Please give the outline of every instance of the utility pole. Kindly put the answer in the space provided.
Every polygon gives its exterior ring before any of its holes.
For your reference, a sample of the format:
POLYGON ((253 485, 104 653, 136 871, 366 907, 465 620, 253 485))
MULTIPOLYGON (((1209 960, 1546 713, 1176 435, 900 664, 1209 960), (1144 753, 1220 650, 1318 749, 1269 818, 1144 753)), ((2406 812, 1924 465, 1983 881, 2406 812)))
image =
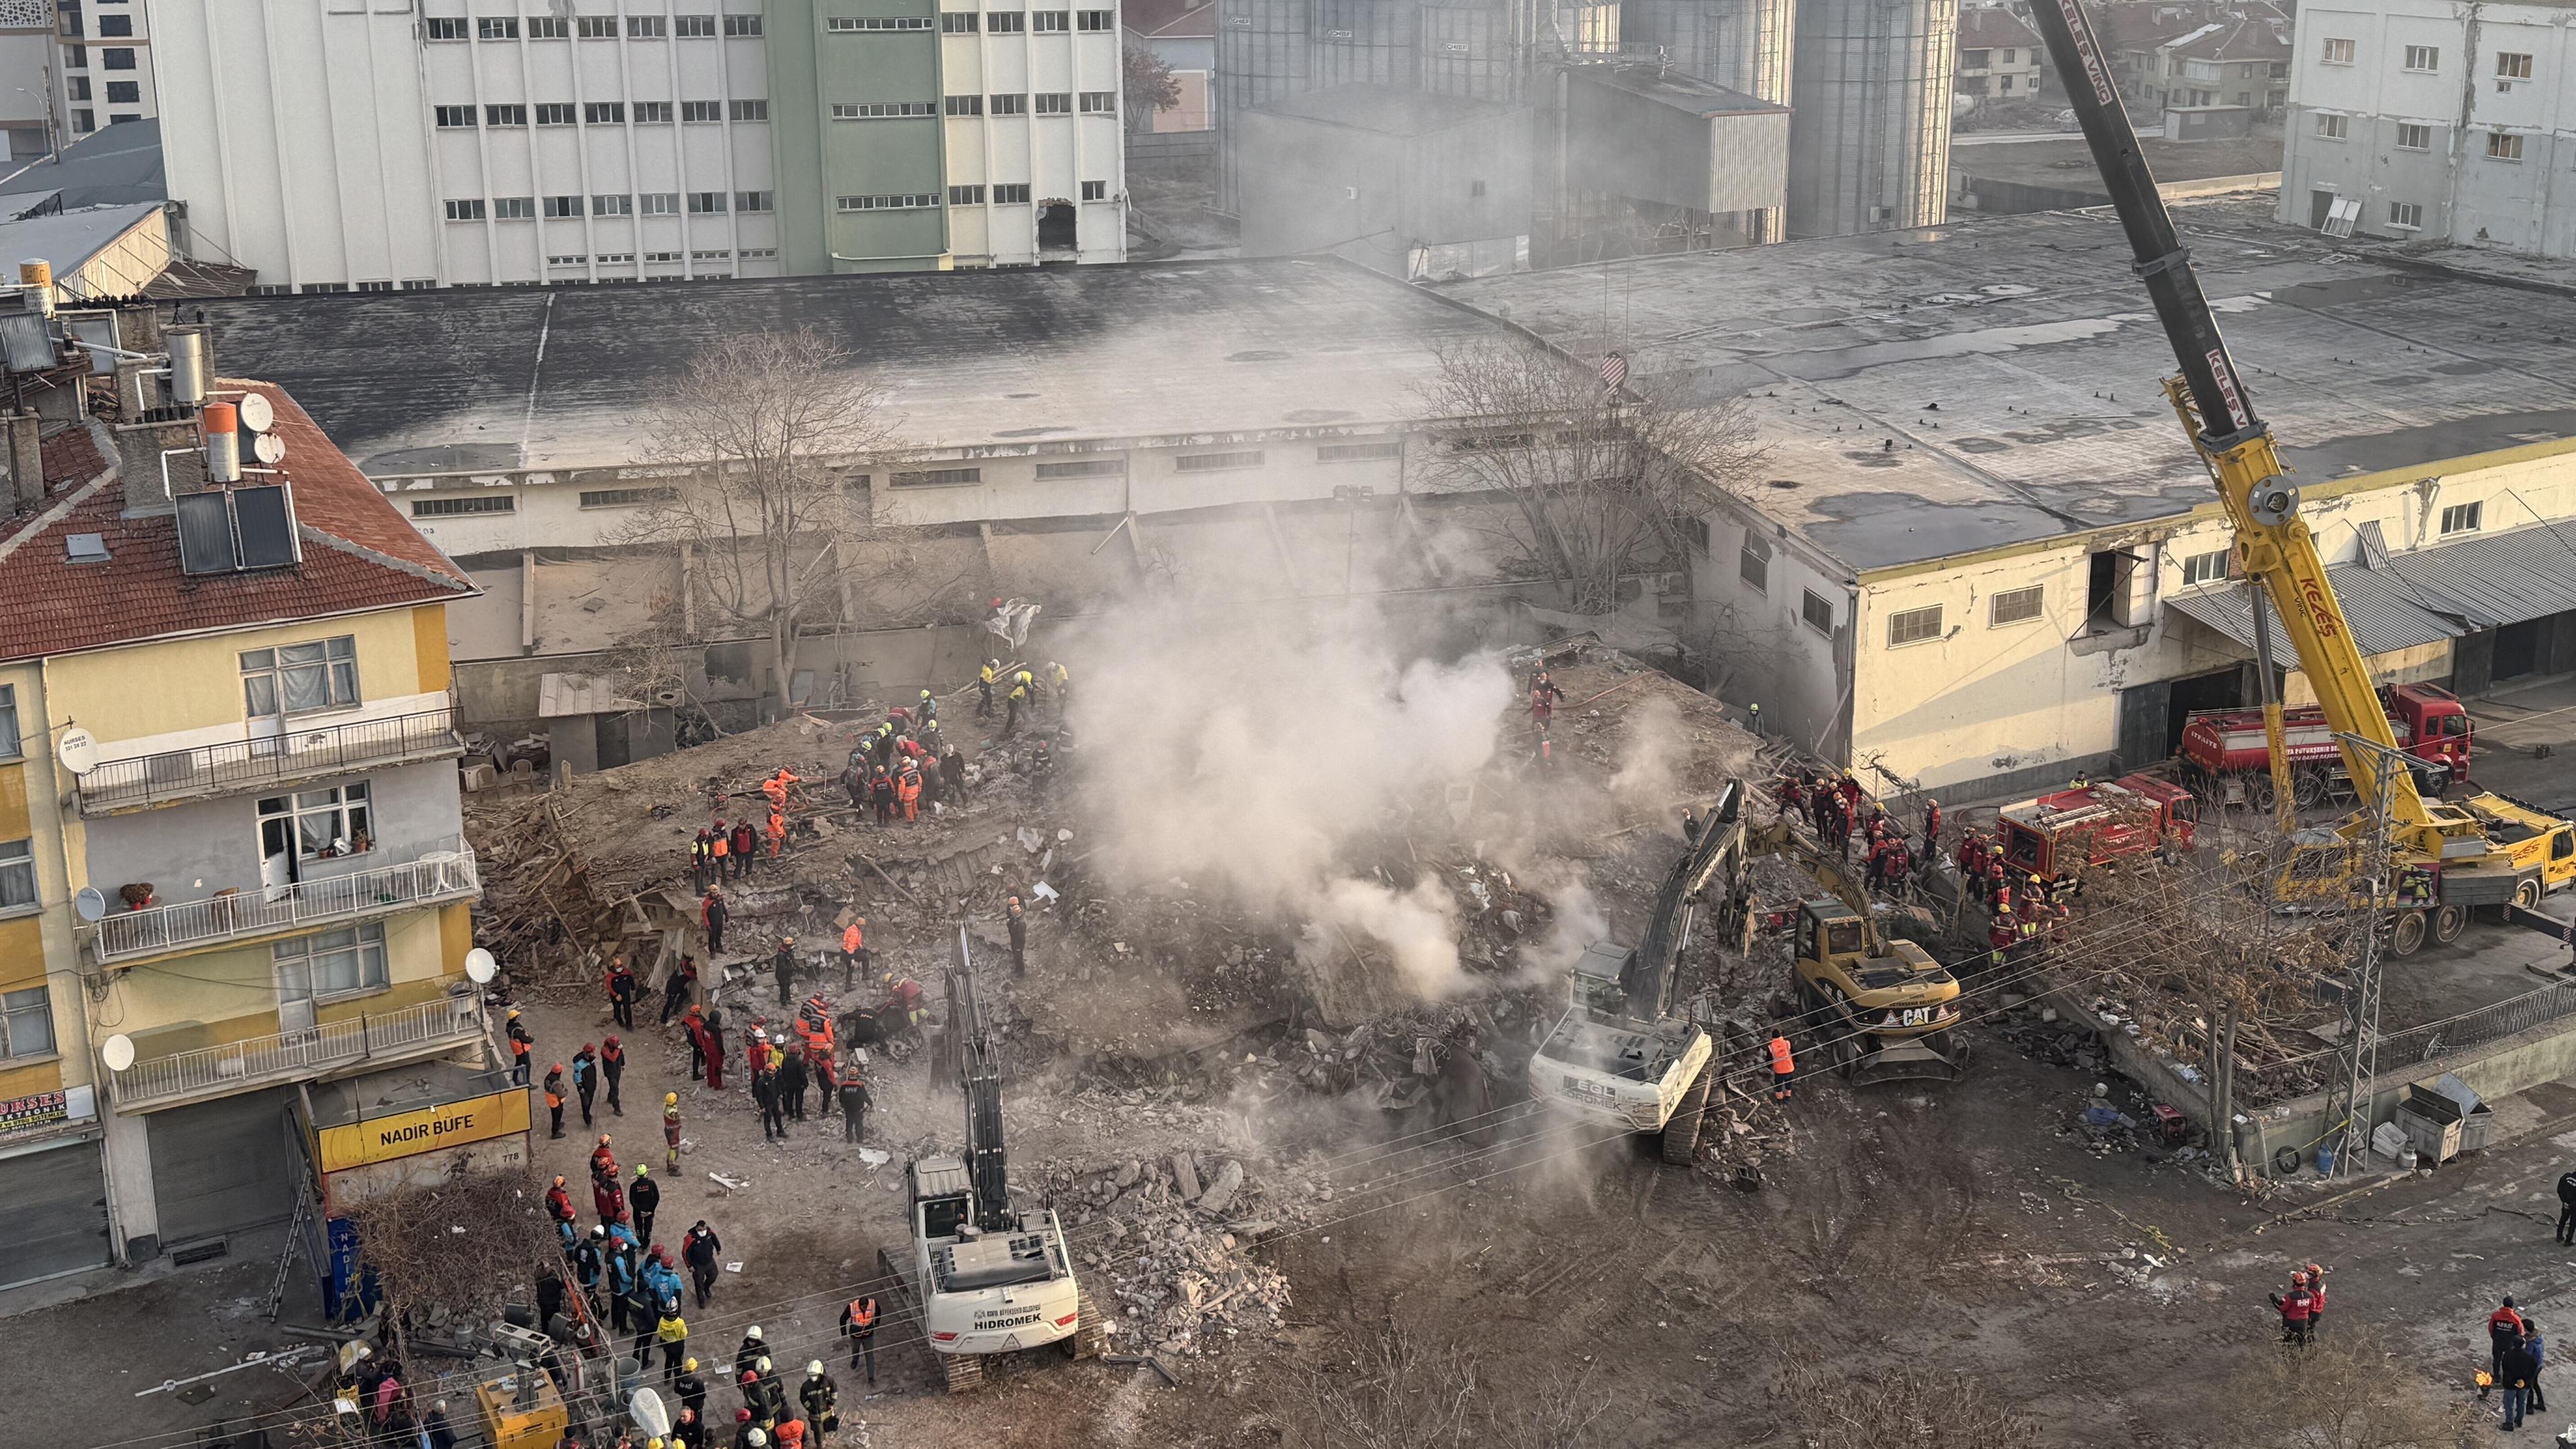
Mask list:
POLYGON ((2340 735, 2349 759, 2367 763, 2374 776, 2373 803, 2364 840, 2356 843, 2365 852, 2348 878, 2353 892, 2368 891, 2367 901, 2355 903, 2362 920, 2353 949, 2353 969, 2346 1014, 2346 1037, 2326 1099, 2326 1141, 2336 1141, 2335 1174, 2339 1176, 2361 1172, 2370 1149, 2371 1105, 2375 1090, 2375 1051, 2381 992, 2381 934, 2393 893, 2394 858, 2390 836, 2391 783, 2396 772, 2408 768, 2409 756, 2356 735, 2340 735))

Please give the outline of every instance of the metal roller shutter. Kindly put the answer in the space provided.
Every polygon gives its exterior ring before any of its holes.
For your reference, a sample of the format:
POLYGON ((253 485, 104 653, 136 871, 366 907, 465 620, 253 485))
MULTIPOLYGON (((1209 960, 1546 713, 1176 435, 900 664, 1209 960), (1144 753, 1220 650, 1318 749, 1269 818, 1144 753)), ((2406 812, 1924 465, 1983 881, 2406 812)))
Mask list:
POLYGON ((268 1090, 153 1114, 149 1119, 149 1145, 161 1240, 165 1244, 253 1227, 291 1216, 298 1177, 288 1146, 285 1090, 268 1090))
POLYGON ((109 1260, 101 1152, 97 1141, 87 1139, 0 1159, 0 1220, 7 1223, 11 1249, 0 1257, 0 1288, 103 1265, 109 1260))

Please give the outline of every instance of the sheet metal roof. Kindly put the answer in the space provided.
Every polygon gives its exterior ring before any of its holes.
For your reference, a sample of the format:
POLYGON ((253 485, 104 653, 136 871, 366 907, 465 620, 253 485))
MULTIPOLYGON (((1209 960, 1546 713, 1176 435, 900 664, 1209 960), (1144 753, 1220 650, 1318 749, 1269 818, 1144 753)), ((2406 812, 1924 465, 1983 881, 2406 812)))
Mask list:
MULTIPOLYGON (((2576 608, 2576 541, 2563 529, 2541 525, 2395 554, 2366 546, 2367 562, 2329 568, 2328 575, 2363 655, 2372 656, 2576 608)), ((2167 606, 2224 634, 2249 651, 2253 646, 2249 586, 2239 583, 2170 597, 2167 606)), ((2283 630, 2274 629, 2274 645, 2285 663, 2297 657, 2283 630)))
MULTIPOLYGON (((2467 630, 2419 606, 2398 581, 2354 565, 2330 568, 2327 575, 2343 607, 2357 646, 2366 658, 2460 636, 2467 630)), ((2224 634, 2250 652, 2254 646, 2249 588, 2242 583, 2169 597, 2166 606, 2224 634)), ((2272 632, 2276 660, 2285 667, 2298 667, 2298 652, 2275 616, 2272 632)))

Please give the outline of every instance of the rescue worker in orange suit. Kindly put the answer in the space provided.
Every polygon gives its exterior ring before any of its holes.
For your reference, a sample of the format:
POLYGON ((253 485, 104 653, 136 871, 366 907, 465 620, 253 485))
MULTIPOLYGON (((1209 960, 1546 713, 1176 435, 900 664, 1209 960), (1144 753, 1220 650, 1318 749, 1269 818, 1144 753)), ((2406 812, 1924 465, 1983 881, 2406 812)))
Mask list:
POLYGON ((512 1054, 511 1079, 514 1085, 524 1086, 529 1083, 531 1066, 529 1054, 534 1041, 520 1020, 520 1012, 515 1008, 509 1008, 506 1019, 506 1034, 512 1054))
POLYGON ((902 807, 903 817, 908 823, 918 819, 918 806, 922 788, 922 778, 918 760, 907 758, 903 764, 898 782, 898 792, 902 807))
POLYGON ((856 976, 867 969, 869 956, 865 943, 866 918, 862 916, 854 919, 842 934, 843 993, 853 990, 856 976))
POLYGON ((766 833, 769 844, 769 854, 774 859, 780 855, 786 835, 785 815, 776 810, 772 810, 767 818, 766 833))
POLYGON ((564 1066, 555 1064, 544 1079, 543 1090, 550 1117, 550 1139, 560 1139, 563 1135, 563 1115, 565 1103, 564 1066))
POLYGON ((841 1334, 851 1341, 851 1366, 855 1371, 864 1365, 870 1384, 874 1384, 873 1353, 873 1338, 878 1317, 878 1304, 874 1296, 863 1296, 846 1305, 841 1322, 841 1334))
POLYGON ((2282 1324, 2282 1342, 2304 1346, 2311 1340, 2314 1295, 2307 1285, 2308 1275, 2303 1271, 2293 1272, 2290 1290, 2285 1294, 2272 1294, 2270 1300, 2279 1312, 2282 1324))
POLYGON ((710 869, 714 882, 731 878, 731 835, 729 825, 721 818, 716 818, 713 823, 709 843, 710 869))
POLYGON ((1772 1099, 1776 1102, 1785 1103, 1793 1098, 1795 1065, 1791 1045, 1786 1035, 1775 1035, 1768 1044, 1768 1053, 1773 1079, 1772 1099))

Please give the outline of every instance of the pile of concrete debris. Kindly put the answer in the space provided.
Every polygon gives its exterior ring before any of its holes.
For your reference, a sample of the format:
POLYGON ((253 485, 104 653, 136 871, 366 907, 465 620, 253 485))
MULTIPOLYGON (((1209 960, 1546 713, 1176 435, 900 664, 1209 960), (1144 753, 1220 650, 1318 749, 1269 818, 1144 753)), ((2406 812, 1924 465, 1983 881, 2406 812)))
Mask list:
POLYGON ((1290 1285, 1280 1272, 1249 1257, 1250 1243, 1303 1216, 1303 1207, 1270 1204, 1238 1160, 1205 1159, 1184 1150, 1167 1159, 1131 1159, 1106 1169, 1054 1171, 1046 1179, 1046 1198, 1067 1224, 1078 1266, 1095 1297, 1114 1304, 1114 1333, 1122 1351, 1191 1356, 1220 1352, 1240 1334, 1277 1332, 1290 1301, 1290 1285))

